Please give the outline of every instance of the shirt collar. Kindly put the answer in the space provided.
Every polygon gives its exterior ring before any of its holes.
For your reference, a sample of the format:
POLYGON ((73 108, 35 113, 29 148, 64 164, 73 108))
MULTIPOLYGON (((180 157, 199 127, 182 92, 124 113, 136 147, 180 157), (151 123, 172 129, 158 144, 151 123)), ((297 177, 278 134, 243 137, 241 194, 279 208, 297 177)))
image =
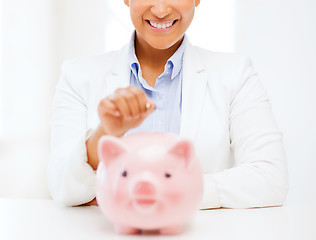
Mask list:
POLYGON ((134 39, 135 41, 135 36, 136 32, 134 31, 131 37, 129 42, 128 53, 128 61, 130 68, 132 71, 135 77, 138 78, 137 76, 138 76, 139 65, 140 65, 136 56, 135 50, 134 39))
POLYGON ((187 39, 186 35, 184 35, 184 38, 181 44, 174 54, 168 59, 167 64, 173 63, 172 64, 172 69, 173 69, 171 78, 173 79, 180 73, 182 66, 182 62, 185 46, 187 39))
MULTIPOLYGON (((174 79, 179 73, 181 71, 182 65, 183 56, 187 40, 187 36, 185 35, 184 34, 184 38, 181 44, 174 54, 168 59, 165 68, 167 68, 169 63, 172 72, 171 79, 174 79)), ((128 62, 131 70, 136 78, 137 78, 140 64, 136 56, 134 43, 135 39, 136 31, 134 31, 130 39, 129 43, 128 58, 128 62)))

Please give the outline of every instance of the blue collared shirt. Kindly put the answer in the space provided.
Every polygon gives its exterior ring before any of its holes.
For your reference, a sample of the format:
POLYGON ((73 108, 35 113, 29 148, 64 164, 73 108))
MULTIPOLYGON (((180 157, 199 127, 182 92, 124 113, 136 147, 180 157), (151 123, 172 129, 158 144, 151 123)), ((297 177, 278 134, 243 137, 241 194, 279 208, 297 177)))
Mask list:
POLYGON ((181 45, 177 50, 167 61, 165 65, 164 71, 157 79, 154 87, 149 86, 142 76, 142 71, 135 53, 134 41, 135 35, 134 31, 129 44, 129 65, 131 70, 130 81, 130 85, 140 88, 146 93, 147 97, 155 102, 156 106, 156 110, 143 121, 141 125, 136 128, 129 130, 126 134, 137 132, 169 132, 178 135, 180 130, 182 86, 182 67, 186 36, 184 38, 181 45))

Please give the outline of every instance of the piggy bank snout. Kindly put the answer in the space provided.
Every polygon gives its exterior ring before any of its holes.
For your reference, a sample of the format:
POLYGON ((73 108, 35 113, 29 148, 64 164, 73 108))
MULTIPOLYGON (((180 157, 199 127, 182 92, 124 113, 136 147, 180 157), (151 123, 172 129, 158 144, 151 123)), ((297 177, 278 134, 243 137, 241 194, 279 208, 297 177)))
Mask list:
POLYGON ((133 192, 136 195, 155 195, 156 193, 156 192, 155 188, 153 184, 147 181, 139 181, 141 182, 137 182, 134 187, 133 192))

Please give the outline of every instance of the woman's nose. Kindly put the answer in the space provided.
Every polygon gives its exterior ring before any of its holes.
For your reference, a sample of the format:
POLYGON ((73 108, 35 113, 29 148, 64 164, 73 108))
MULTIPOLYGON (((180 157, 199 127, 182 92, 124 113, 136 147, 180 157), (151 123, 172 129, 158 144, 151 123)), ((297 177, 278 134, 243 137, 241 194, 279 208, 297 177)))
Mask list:
POLYGON ((168 0, 156 0, 155 2, 154 0, 153 6, 151 8, 151 12, 156 16, 159 18, 163 18, 169 15, 172 11, 172 9, 168 3, 168 0))

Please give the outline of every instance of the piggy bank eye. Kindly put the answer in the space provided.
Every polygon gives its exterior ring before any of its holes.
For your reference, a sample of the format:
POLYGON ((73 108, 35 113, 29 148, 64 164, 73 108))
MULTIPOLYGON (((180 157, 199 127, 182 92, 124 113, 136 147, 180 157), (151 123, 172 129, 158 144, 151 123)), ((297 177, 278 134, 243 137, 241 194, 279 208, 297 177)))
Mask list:
POLYGON ((167 178, 171 178, 171 174, 169 173, 165 173, 165 177, 167 178))
POLYGON ((127 177, 127 171, 123 171, 122 174, 123 177, 127 177))

